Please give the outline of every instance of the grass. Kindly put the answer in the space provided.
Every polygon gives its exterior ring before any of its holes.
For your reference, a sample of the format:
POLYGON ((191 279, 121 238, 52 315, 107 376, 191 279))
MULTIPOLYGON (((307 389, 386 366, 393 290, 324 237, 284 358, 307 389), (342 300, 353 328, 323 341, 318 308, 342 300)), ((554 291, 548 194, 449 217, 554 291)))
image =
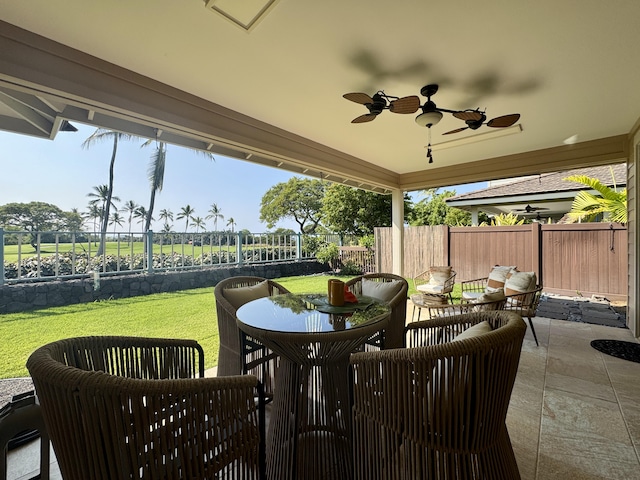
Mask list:
MULTIPOLYGON (((25 364, 30 353, 43 344, 64 338, 89 335, 123 335, 195 339, 202 345, 205 352, 206 369, 216 366, 219 346, 213 287, 198 289, 59 307, 53 307, 27 312, 0 315, 0 374, 0 378, 7 378, 28 376, 25 364)), ((345 281, 351 277, 313 275, 277 279, 278 283, 295 293, 325 292, 328 278, 340 278, 345 281)), ((413 282, 409 281, 409 294, 414 293, 413 282)))
MULTIPOLYGON (((136 241, 131 244, 124 242, 120 242, 118 251, 118 242, 106 242, 105 251, 106 255, 129 255, 133 252, 134 255, 144 253, 144 243, 140 241, 136 241)), ((20 252, 23 260, 37 255, 36 250, 29 244, 22 244, 19 249, 17 245, 4 245, 4 261, 11 263, 17 262, 19 250, 20 252)), ((214 253, 218 251, 218 246, 203 245, 203 246, 184 244, 184 254, 197 257, 212 250, 214 253)), ((44 256, 56 255, 56 244, 52 243, 42 243, 40 250, 40 256, 44 256)), ((163 244, 161 249, 159 244, 154 244, 154 253, 158 254, 161 253, 170 254, 172 250, 171 244, 163 244)), ((73 245, 69 243, 59 243, 58 248, 58 254, 72 253, 73 249, 73 245)), ((89 246, 86 241, 85 243, 75 243, 75 250, 76 254, 81 254, 89 251, 89 246)), ((183 245, 178 243, 173 245, 173 252, 182 254, 183 245)), ((236 252, 235 246, 230 246, 222 245, 221 250, 226 252, 227 248, 231 254, 236 252)), ((91 242, 91 256, 95 256, 98 249, 98 244, 91 242)))

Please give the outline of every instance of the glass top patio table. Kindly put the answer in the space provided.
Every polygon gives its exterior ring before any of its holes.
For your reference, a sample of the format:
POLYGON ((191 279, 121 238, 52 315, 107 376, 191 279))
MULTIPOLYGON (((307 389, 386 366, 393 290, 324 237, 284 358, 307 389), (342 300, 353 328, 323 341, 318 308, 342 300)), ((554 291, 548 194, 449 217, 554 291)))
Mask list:
POLYGON ((345 303, 342 307, 333 306, 328 303, 327 296, 322 294, 285 294, 265 297, 249 302, 238 309, 236 315, 240 323, 252 328, 285 333, 322 333, 335 332, 359 328, 369 328, 378 322, 383 321, 390 312, 390 308, 371 297, 359 296, 357 303, 345 303))
POLYGON ((353 455, 351 441, 351 409, 349 391, 349 355, 387 326, 391 310, 389 306, 367 297, 360 297, 357 304, 347 304, 343 307, 331 307, 326 300, 326 295, 307 295, 285 294, 261 298, 250 302, 239 308, 236 313, 238 327, 247 334, 257 339, 279 355, 280 361, 276 374, 274 395, 267 439, 267 477, 275 479, 334 479, 347 480, 353 478, 353 455))

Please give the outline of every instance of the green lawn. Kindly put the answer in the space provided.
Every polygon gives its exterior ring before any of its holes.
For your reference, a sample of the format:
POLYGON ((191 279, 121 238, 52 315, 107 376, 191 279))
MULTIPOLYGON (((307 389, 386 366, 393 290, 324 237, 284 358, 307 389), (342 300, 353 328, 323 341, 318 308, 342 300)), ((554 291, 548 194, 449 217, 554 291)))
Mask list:
MULTIPOLYGON (((142 241, 137 241, 130 244, 126 242, 120 242, 118 251, 118 242, 106 242, 105 254, 109 255, 129 255, 133 252, 134 255, 144 253, 144 245, 142 241)), ((218 250, 217 244, 212 247, 208 245, 201 246, 185 244, 173 244, 173 251, 177 253, 182 254, 184 249, 184 254, 197 257, 212 250, 215 254, 218 250)), ((4 248, 4 261, 10 263, 17 262, 19 249, 17 245, 6 245, 4 248)), ((98 244, 91 243, 91 245, 85 243, 75 243, 75 250, 76 254, 87 253, 90 249, 92 257, 96 255, 98 244)), ((20 250, 23 260, 30 257, 36 256, 37 252, 31 245, 27 244, 20 245, 20 250)), ((56 245, 52 244, 42 243, 40 253, 41 256, 49 256, 56 254, 56 245)), ((161 246, 158 244, 154 244, 154 253, 157 254, 163 253, 168 254, 172 253, 172 248, 171 244, 165 244, 161 246)), ((58 253, 61 254, 71 253, 74 249, 72 244, 63 243, 58 245, 58 253)), ((230 253, 235 253, 235 246, 226 246, 224 245, 220 247, 222 251, 226 252, 228 247, 230 253)))
MULTIPOLYGON (((0 378, 27 376, 26 361, 31 352, 41 345, 63 338, 88 335, 124 335, 196 339, 203 347, 205 352, 206 368, 216 366, 219 344, 213 287, 90 303, 42 309, 30 312, 0 315, 0 378)), ((280 278, 276 281, 291 291, 299 293, 324 292, 327 286, 327 281, 332 276, 322 275, 280 278)), ((410 280, 410 293, 416 293, 410 280)), ((349 277, 338 277, 346 281, 349 277)))

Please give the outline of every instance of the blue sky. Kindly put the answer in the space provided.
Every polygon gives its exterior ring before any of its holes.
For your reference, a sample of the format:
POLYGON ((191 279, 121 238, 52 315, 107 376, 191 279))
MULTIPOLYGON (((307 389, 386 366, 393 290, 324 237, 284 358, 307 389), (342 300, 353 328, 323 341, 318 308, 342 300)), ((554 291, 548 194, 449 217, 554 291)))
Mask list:
MULTIPOLYGON (((79 132, 60 132, 54 141, 0 131, 0 162, 2 169, 0 180, 0 203, 41 201, 54 204, 66 211, 77 208, 82 212, 86 211, 89 199, 87 195, 95 186, 107 183, 112 144, 108 142, 99 143, 87 150, 81 148, 82 142, 94 132, 96 128, 74 123, 79 132)), ((285 182, 295 174, 217 155, 214 162, 187 149, 169 145, 168 149, 163 190, 157 194, 154 210, 156 216, 161 209, 170 209, 175 215, 188 204, 195 209, 195 215, 205 218, 212 203, 217 204, 226 220, 217 224, 219 229, 224 228, 230 216, 236 221, 236 230, 246 229, 255 233, 267 231, 266 225, 259 220, 260 198, 275 184, 285 182)), ((150 193, 146 172, 154 146, 141 148, 142 141, 120 142, 115 167, 114 194, 120 198, 120 206, 130 199, 148 208, 150 193)), ((456 188, 457 194, 486 187, 486 183, 478 183, 456 188)), ((276 226, 298 230, 296 222, 286 220, 276 226)), ((174 230, 184 230, 184 221, 173 220, 174 230)), ((159 231, 162 227, 161 222, 157 220, 151 228, 159 231)), ((213 220, 207 220, 207 229, 213 229, 213 220)), ((414 192, 415 201, 422 198, 419 192, 414 192)), ((125 221, 122 232, 128 228, 125 221)), ((134 223, 133 229, 142 227, 134 223)))

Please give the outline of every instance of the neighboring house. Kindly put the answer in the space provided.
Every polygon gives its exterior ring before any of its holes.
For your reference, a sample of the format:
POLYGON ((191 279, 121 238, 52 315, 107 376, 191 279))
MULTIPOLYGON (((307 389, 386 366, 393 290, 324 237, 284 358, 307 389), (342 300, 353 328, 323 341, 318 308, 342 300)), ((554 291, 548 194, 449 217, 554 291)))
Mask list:
POLYGON ((512 212, 524 217, 545 222, 550 221, 556 223, 562 220, 566 213, 570 211, 573 200, 578 192, 587 188, 580 184, 564 180, 567 176, 582 175, 599 179, 603 184, 613 187, 612 171, 615 178, 615 187, 621 189, 626 187, 626 163, 607 166, 593 167, 517 178, 504 181, 490 182, 488 188, 459 195, 446 199, 447 205, 472 212, 472 225, 478 225, 478 212, 483 212, 491 216, 512 212))

